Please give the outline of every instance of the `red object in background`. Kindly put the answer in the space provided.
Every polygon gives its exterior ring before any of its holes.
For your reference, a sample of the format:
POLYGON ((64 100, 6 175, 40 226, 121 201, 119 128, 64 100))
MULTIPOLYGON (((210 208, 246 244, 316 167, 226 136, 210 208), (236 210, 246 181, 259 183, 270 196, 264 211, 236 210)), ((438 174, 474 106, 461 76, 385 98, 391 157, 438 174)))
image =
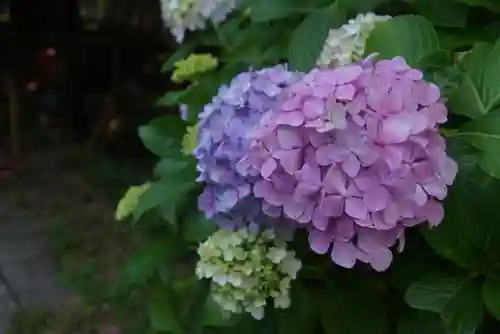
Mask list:
POLYGON ((31 92, 35 92, 38 88, 38 82, 36 81, 31 81, 26 85, 26 89, 31 92))
POLYGON ((41 50, 37 53, 36 60, 36 65, 39 78, 39 82, 46 84, 52 84, 56 82, 57 78, 57 63, 58 59, 56 50, 53 48, 48 48, 41 50))
POLYGON ((45 54, 50 57, 53 57, 57 55, 57 51, 54 48, 50 47, 45 50, 45 54))
POLYGON ((38 90, 41 84, 46 85, 50 85, 55 83, 57 79, 57 61, 58 61, 56 48, 51 47, 43 49, 37 52, 36 57, 36 73, 37 79, 32 80, 27 83, 26 88, 29 92, 34 92, 38 90))

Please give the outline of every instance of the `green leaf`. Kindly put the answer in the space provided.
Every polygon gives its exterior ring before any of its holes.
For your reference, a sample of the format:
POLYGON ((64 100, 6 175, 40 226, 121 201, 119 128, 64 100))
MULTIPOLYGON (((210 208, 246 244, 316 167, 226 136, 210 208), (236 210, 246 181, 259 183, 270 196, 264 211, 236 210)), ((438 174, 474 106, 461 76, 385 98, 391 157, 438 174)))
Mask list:
POLYGON ((179 46, 177 46, 176 51, 166 60, 162 66, 161 71, 163 73, 169 72, 169 71, 173 70, 174 66, 176 62, 183 59, 189 55, 195 48, 195 44, 193 43, 188 42, 183 44, 179 46))
POLYGON ((178 105, 180 100, 185 93, 184 89, 181 91, 177 91, 169 92, 164 95, 157 101, 157 105, 163 107, 169 107, 178 105))
POLYGON ((149 316, 151 325, 154 330, 168 332, 176 334, 180 334, 184 332, 181 325, 174 308, 173 303, 177 298, 172 290, 167 287, 159 284, 157 284, 150 290, 149 297, 149 316))
POLYGON ((299 71, 308 71, 314 67, 326 40, 330 29, 339 27, 345 20, 345 13, 334 6, 330 6, 312 11, 302 22, 293 33, 289 44, 288 55, 289 62, 292 68, 299 71))
POLYGON ((185 124, 179 117, 167 116, 163 116, 154 119, 146 125, 138 127, 139 136, 145 147, 153 153, 161 157, 168 157, 174 152, 180 152, 180 144, 184 134, 185 124))
POLYGON ((418 66, 424 73, 425 79, 438 85, 441 90, 441 95, 447 96, 456 90, 460 85, 460 81, 462 77, 462 73, 455 64, 454 60, 450 53, 444 50, 439 50, 422 58, 418 65, 418 66))
POLYGON ((133 215, 135 221, 138 221, 142 215, 153 208, 157 208, 165 204, 175 207, 181 203, 185 198, 187 194, 195 185, 195 180, 186 180, 181 177, 174 178, 162 180, 152 183, 148 189, 139 199, 133 215))
POLYGON ((434 251, 419 234, 412 231, 406 235, 407 241, 404 252, 395 257, 390 269, 389 273, 392 284, 399 290, 404 291, 414 282, 415 278, 422 277, 436 271, 443 266, 443 259, 437 256, 434 251))
POLYGON ((431 23, 421 16, 410 15, 396 16, 390 20, 378 23, 366 41, 365 56, 374 53, 378 53, 381 58, 389 59, 398 56, 403 57, 410 66, 415 66, 426 56, 439 50, 439 45, 437 35, 431 23))
POLYGON ((495 0, 457 0, 468 5, 473 6, 484 7, 496 12, 500 12, 500 4, 495 0))
POLYGON ((483 286, 482 293, 484 302, 488 310, 496 319, 500 320, 500 279, 496 277, 488 277, 485 282, 483 286))
POLYGON ((216 226, 214 222, 209 220, 205 218, 205 214, 196 210, 193 214, 187 216, 186 220, 182 223, 183 233, 183 237, 185 241, 197 243, 203 241, 215 232, 216 226))
POLYGON ((471 144, 480 149, 489 152, 498 152, 500 148, 500 110, 495 110, 495 111, 467 123, 459 131, 451 136, 466 139, 471 144))
POLYGON ((453 186, 449 188, 449 192, 445 204, 445 215, 444 220, 438 227, 424 232, 425 237, 430 246, 440 255, 453 261, 462 267, 476 270, 485 273, 498 269, 497 255, 491 252, 500 238, 499 225, 495 219, 491 219, 498 210, 497 199, 500 195, 500 189, 498 181, 490 177, 487 186, 476 181, 481 176, 489 176, 473 165, 469 168, 462 164, 461 169, 453 186))
POLYGON ((373 10, 380 4, 384 2, 386 2, 386 0, 337 0, 338 6, 347 12, 358 13, 368 12, 373 10))
MULTIPOLYGON (((154 169, 154 173, 157 177, 162 178, 168 178, 178 173, 183 172, 185 173, 191 169, 192 167, 188 159, 180 159, 164 158, 159 161, 156 165, 154 169)), ((193 169, 193 175, 195 174, 193 169)))
POLYGON ((216 303, 210 295, 206 299, 204 305, 202 309, 202 323, 204 327, 225 327, 231 325, 230 318, 230 313, 222 309, 220 305, 216 303))
POLYGON ((425 17, 436 26, 453 27, 465 27, 469 7, 454 0, 442 0, 438 1, 430 0, 413 0, 411 3, 416 9, 419 14, 425 17))
POLYGON ((443 323, 440 317, 434 313, 423 311, 418 311, 414 310, 414 311, 404 315, 401 319, 398 325, 398 334, 445 334, 443 323))
POLYGON ((220 57, 221 61, 229 63, 243 63, 247 66, 249 65, 258 66, 266 61, 280 59, 286 51, 288 40, 287 32, 279 26, 267 22, 265 23, 256 23, 241 31, 231 48, 222 53, 220 57), (276 50, 270 53, 268 50, 276 46, 281 47, 278 57, 275 56, 276 50))
POLYGON ((500 178, 500 162, 499 158, 500 154, 500 110, 495 110, 486 115, 469 122, 462 127, 460 131, 451 135, 468 141, 469 143, 483 151, 477 157, 479 166, 489 174, 497 178, 500 178))
POLYGON ((406 302, 411 306, 418 309, 436 312, 441 315, 448 334, 470 334, 474 333, 481 323, 483 317, 484 311, 481 295, 481 287, 479 283, 471 278, 469 274, 464 275, 446 276, 428 276, 416 282, 409 287, 405 296, 406 302))
POLYGON ((323 0, 311 0, 307 1, 301 0, 275 0, 271 1, 267 0, 258 0, 254 1, 251 1, 251 6, 249 7, 248 14, 254 22, 265 22, 289 17, 294 15, 298 15, 310 12, 312 10, 328 2, 323 0))
POLYGON ((500 87, 497 82, 500 75, 500 40, 498 40, 493 47, 485 43, 480 43, 475 46, 472 51, 467 54, 462 61, 463 71, 462 85, 449 97, 449 103, 451 111, 474 119, 488 113, 500 104, 500 87))
POLYGON ((484 171, 500 180, 500 157, 498 149, 496 152, 483 152, 479 157, 478 165, 479 163, 479 165, 484 171))
POLYGON ((316 287, 311 287, 297 283, 292 286, 291 297, 292 302, 291 307, 278 313, 278 327, 277 334, 308 334, 317 332, 316 330, 320 321, 317 302, 317 297, 320 292, 316 287))
POLYGON ((381 334, 386 332, 387 326, 386 310, 384 302, 378 295, 376 291, 368 286, 366 280, 363 285, 353 283, 343 286, 334 285, 330 291, 325 291, 321 312, 322 316, 322 321, 324 329, 327 334, 335 334, 339 333, 346 334, 381 334))
POLYGON ((131 284, 143 283, 154 274, 155 270, 164 265, 168 259, 170 259, 179 253, 177 245, 172 238, 166 237, 149 240, 131 256, 125 267, 125 274, 127 281, 131 284))
POLYGON ((409 305, 417 309, 435 312, 439 314, 443 313, 449 304, 456 296, 464 284, 469 280, 468 276, 456 278, 455 276, 445 277, 430 275, 412 284, 408 289, 405 295, 405 299, 408 304, 409 305))

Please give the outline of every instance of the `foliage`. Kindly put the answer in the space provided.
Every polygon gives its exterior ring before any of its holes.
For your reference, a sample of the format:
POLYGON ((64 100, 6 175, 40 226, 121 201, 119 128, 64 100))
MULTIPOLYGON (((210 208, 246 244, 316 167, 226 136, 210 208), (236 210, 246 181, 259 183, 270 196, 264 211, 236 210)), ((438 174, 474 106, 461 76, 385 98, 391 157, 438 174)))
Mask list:
POLYGON ((408 1, 374 0, 369 1, 339 0, 261 0, 245 2, 224 21, 203 30, 188 34, 186 40, 164 65, 162 71, 172 72, 174 63, 194 50, 211 50, 219 59, 219 69, 196 76, 185 89, 165 93, 160 104, 168 106, 183 105, 189 112, 186 121, 174 116, 162 116, 141 127, 138 133, 145 147, 159 158, 151 185, 139 199, 133 213, 135 228, 148 236, 146 243, 130 261, 128 269, 131 285, 146 287, 150 294, 148 306, 152 333, 254 333, 259 332, 385 334, 431 333, 463 334, 499 332, 500 326, 500 225, 496 213, 496 201, 500 193, 500 90, 500 36, 492 32, 500 20, 500 7, 495 1, 485 0, 408 1), (406 250, 396 255, 392 266, 384 273, 375 273, 366 266, 358 265, 353 269, 343 269, 308 251, 300 232, 292 244, 304 266, 292 288, 292 306, 285 310, 266 309, 265 320, 257 321, 245 314, 226 319, 220 307, 209 299, 207 284, 194 276, 197 245, 208 238, 216 228, 215 223, 196 210, 196 203, 202 184, 196 182, 195 157, 182 155, 182 142, 186 127, 195 125, 203 106, 210 102, 222 84, 227 84, 238 72, 286 63, 294 70, 309 71, 314 67, 331 29, 337 28, 364 11, 373 11, 380 15, 392 15, 392 19, 377 23, 366 39, 365 56, 377 52, 380 59, 403 56, 408 64, 423 71, 426 79, 437 84, 444 95, 449 112, 449 121, 440 130, 447 140, 448 152, 459 164, 459 173, 445 200, 445 219, 438 228, 411 230, 406 237, 406 250))

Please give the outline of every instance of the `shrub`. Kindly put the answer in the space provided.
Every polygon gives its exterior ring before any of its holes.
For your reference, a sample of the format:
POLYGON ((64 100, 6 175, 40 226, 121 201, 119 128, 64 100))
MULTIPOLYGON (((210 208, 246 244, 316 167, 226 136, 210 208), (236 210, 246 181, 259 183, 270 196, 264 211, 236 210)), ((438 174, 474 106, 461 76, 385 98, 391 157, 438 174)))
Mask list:
POLYGON ((179 106, 182 116, 161 116, 138 130, 145 147, 160 158, 151 181, 128 207, 137 229, 148 236, 128 265, 132 284, 148 290, 151 329, 160 333, 325 333, 382 334, 443 333, 456 334, 491 333, 500 330, 500 222, 496 215, 496 201, 500 193, 500 79, 500 40, 497 35, 500 7, 496 1, 445 0, 439 1, 343 0, 163 1, 165 23, 182 44, 165 63, 161 71, 181 73, 187 84, 183 90, 167 92, 158 102, 163 106, 179 106))

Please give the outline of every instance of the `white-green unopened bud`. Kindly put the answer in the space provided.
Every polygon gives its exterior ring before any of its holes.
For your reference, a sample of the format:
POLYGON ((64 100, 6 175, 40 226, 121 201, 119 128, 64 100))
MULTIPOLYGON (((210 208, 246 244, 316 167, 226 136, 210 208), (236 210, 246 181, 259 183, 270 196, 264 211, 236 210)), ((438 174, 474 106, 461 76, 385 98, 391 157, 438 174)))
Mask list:
POLYGON ((360 60, 364 54, 366 41, 377 23, 389 20, 391 16, 379 16, 372 13, 359 14, 356 18, 348 20, 348 23, 337 29, 330 30, 322 51, 317 61, 318 67, 333 67, 342 66, 360 60))

